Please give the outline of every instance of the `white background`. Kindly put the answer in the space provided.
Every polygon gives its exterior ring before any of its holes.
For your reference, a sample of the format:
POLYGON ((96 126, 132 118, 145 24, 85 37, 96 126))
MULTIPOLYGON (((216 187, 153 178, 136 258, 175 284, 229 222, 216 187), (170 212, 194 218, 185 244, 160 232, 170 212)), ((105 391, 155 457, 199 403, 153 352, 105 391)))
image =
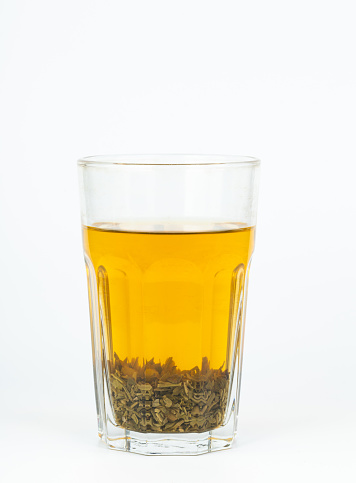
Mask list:
POLYGON ((355 297, 355 135, 356 131, 355 14, 354 1, 300 0, 296 1, 120 0, 1 0, 0 5, 0 63, 1 333, 0 367, 1 393, 0 477, 3 482, 193 481, 288 482, 356 481, 355 297), (257 243, 251 271, 238 442, 232 450, 199 457, 149 458, 107 450, 97 439, 85 270, 82 254, 77 185, 76 159, 83 155, 144 152, 246 154, 262 158, 262 166, 257 243))

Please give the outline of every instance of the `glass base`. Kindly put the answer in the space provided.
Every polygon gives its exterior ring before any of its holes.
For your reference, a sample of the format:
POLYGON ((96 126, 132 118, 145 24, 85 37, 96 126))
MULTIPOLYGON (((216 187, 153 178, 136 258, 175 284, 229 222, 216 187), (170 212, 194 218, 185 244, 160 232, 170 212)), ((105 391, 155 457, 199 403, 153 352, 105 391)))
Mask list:
POLYGON ((146 455, 198 455, 231 448, 234 439, 233 424, 226 424, 226 425, 208 432, 198 433, 173 434, 171 433, 143 433, 135 432, 116 427, 115 431, 117 438, 107 437, 104 434, 98 434, 110 449, 146 455))

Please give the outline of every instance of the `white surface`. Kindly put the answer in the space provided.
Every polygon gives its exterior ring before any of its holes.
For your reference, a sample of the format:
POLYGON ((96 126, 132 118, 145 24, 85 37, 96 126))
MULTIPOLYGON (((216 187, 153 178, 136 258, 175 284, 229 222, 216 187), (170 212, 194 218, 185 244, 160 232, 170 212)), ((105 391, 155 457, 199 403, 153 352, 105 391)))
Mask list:
POLYGON ((1 314, 1 392, 0 479, 5 482, 189 481, 294 482, 352 482, 356 480, 355 455, 355 368, 355 114, 355 14, 353 1, 199 1, 47 1, 3 0, 0 5, 0 82, 1 314), (82 155, 113 153, 194 152, 253 155, 262 158, 262 169, 257 244, 251 271, 238 444, 234 450, 200 457, 150 458, 108 451, 97 442, 85 273, 82 255, 75 160, 82 155))

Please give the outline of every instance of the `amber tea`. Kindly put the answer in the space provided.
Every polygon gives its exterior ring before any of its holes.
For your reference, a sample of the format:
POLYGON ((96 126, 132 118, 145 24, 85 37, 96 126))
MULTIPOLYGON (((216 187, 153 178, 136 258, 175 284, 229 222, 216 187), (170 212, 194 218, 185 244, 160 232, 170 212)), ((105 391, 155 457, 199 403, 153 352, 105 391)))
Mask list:
POLYGON ((230 391, 230 383, 241 341, 241 321, 245 281, 254 245, 254 228, 238 224, 163 224, 159 226, 139 225, 135 227, 122 224, 97 223, 93 226, 83 226, 84 249, 96 274, 97 293, 90 293, 90 298, 97 297, 98 302, 106 377, 112 412, 117 426, 133 431, 157 433, 185 433, 209 431, 223 424, 230 391))

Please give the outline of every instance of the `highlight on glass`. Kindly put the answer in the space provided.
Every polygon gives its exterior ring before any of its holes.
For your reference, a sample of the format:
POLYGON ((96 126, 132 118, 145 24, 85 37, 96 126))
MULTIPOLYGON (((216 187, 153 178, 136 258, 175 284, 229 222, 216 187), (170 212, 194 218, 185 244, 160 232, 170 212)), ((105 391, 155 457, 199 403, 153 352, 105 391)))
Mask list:
POLYGON ((78 161, 84 253, 88 281, 93 363, 99 437, 111 448, 140 454, 201 454, 230 447, 235 437, 238 413, 248 277, 255 239, 259 159, 240 156, 175 155, 89 156, 78 161))

